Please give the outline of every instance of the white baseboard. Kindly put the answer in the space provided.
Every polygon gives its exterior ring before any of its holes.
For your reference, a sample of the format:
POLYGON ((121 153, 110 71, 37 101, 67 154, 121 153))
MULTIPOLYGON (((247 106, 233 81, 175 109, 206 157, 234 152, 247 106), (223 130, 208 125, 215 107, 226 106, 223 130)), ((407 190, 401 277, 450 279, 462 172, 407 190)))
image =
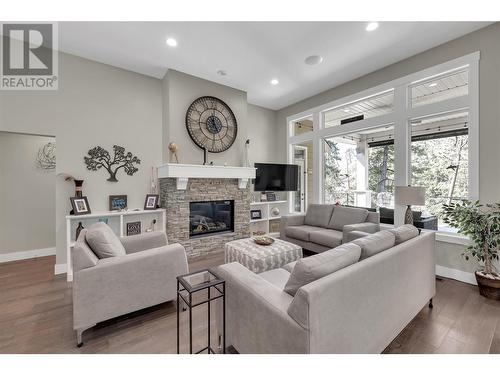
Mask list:
POLYGON ((467 272, 438 265, 436 265, 436 275, 456 280, 474 285, 478 285, 477 284, 474 273, 467 272))
POLYGON ((67 266, 65 262, 64 264, 56 264, 55 266, 54 273, 55 275, 64 274, 66 273, 67 266))
POLYGON ((30 259, 47 256, 56 255, 56 250, 55 246, 50 248, 38 249, 33 250, 13 252, 4 254, 0 254, 0 263, 15 261, 19 260, 30 259))

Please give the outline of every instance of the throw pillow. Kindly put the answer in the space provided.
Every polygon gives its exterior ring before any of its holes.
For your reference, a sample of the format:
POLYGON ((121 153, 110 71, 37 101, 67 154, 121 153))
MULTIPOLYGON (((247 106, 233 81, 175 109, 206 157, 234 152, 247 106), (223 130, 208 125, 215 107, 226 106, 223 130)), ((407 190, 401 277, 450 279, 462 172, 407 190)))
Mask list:
POLYGON ((419 229, 414 226, 409 224, 405 224, 395 229, 390 229, 389 231, 395 235, 395 244, 397 245, 402 243, 419 235, 419 229))
POLYGON ((342 231, 344 226, 347 225, 365 222, 368 215, 368 210, 359 208, 347 207, 341 206, 339 205, 334 208, 328 227, 335 230, 342 231))
POLYGON ((388 230, 384 230, 368 236, 354 240, 352 243, 357 244, 361 249, 361 254, 360 261, 374 255, 382 251, 389 249, 395 245, 395 235, 388 230))
POLYGON ((126 255, 124 247, 119 239, 110 227, 106 224, 102 222, 98 222, 88 227, 85 239, 94 253, 101 259, 110 257, 126 255))
POLYGON ((297 261, 284 288, 285 292, 293 296, 295 295, 299 288, 303 286, 357 262, 360 258, 361 250, 359 246, 352 243, 348 243, 316 255, 301 259, 297 261))
POLYGON ((308 207, 304 221, 304 224, 312 226, 323 227, 327 227, 328 224, 332 215, 333 207, 332 205, 322 204, 312 204, 308 207))

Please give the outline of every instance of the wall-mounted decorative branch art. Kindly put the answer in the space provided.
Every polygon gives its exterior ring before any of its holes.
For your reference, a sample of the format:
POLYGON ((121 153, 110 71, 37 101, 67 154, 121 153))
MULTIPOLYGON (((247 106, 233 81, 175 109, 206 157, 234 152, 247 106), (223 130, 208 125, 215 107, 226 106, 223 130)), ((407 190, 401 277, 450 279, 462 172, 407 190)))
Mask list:
POLYGON ((134 164, 140 164, 140 159, 132 154, 131 152, 126 152, 124 147, 114 145, 113 147, 114 155, 113 156, 101 146, 97 146, 88 151, 88 156, 84 156, 84 161, 88 170, 96 171, 102 168, 106 169, 111 176, 106 181, 114 182, 118 182, 116 176, 118 171, 123 168, 127 175, 131 176, 139 170, 134 164))
POLYGON ((49 171, 55 170, 56 166, 56 146, 55 142, 49 142, 40 148, 37 155, 36 164, 38 168, 49 171))

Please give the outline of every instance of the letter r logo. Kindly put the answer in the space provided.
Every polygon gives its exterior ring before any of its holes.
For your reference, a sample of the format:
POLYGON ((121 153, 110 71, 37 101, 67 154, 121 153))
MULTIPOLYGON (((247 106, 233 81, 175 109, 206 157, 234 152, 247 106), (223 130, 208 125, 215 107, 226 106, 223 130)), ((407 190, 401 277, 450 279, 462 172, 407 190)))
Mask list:
POLYGON ((18 76, 31 75, 53 75, 53 32, 51 24, 2 24, 3 44, 2 57, 3 75, 14 75, 18 76))

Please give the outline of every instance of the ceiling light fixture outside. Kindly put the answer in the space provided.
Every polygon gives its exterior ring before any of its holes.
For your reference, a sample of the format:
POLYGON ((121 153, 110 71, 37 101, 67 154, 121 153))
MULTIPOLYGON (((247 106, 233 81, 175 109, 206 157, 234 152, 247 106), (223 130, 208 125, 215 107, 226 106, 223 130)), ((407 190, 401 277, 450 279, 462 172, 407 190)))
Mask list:
POLYGON ((366 31, 373 31, 377 29, 379 27, 379 23, 377 22, 370 22, 366 27, 366 31))
POLYGON ((318 65, 323 62, 323 57, 319 55, 313 55, 309 56, 304 60, 307 65, 312 65, 310 66, 318 65))
POLYGON ((171 47, 176 47, 178 45, 177 41, 173 38, 169 38, 166 40, 166 44, 171 47))
POLYGON ((270 82, 271 85, 278 85, 279 83, 278 79, 272 79, 270 82))

